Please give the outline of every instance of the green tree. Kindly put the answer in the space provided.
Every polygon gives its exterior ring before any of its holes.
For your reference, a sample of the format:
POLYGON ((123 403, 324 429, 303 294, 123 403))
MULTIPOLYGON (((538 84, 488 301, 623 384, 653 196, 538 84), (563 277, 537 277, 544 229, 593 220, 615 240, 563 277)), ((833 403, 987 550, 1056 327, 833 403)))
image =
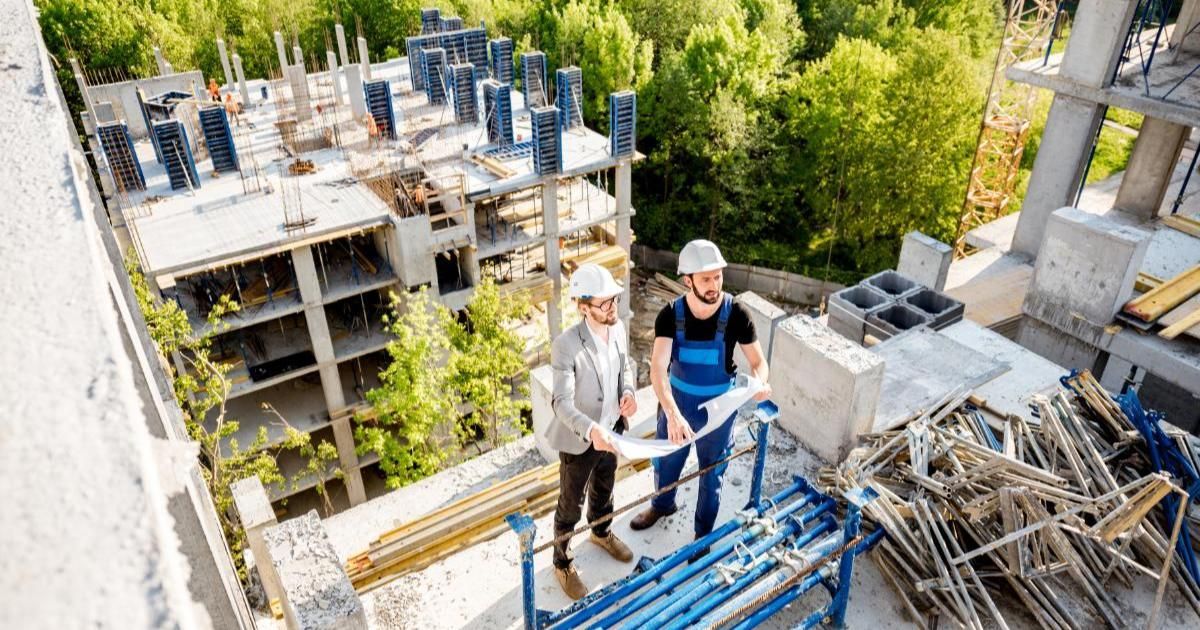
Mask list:
MULTIPOLYGON (((531 409, 528 384, 525 380, 516 380, 526 367, 524 353, 525 341, 515 328, 528 316, 530 304, 520 297, 502 295, 490 276, 485 276, 482 282, 476 287, 466 309, 466 318, 451 327, 449 335, 452 350, 449 365, 453 388, 461 399, 473 408, 472 424, 483 429, 486 440, 495 446, 525 432, 521 413, 531 409)), ((460 423, 460 442, 465 443, 472 437, 460 423)))
POLYGON ((379 374, 380 386, 367 392, 367 399, 373 405, 377 420, 360 423, 355 432, 360 454, 375 450, 380 456, 380 466, 387 476, 387 485, 392 488, 400 487, 436 472, 448 457, 453 436, 452 429, 457 424, 459 399, 452 387, 452 374, 446 364, 451 348, 448 332, 454 324, 452 316, 446 307, 432 300, 425 287, 415 292, 392 296, 392 314, 384 317, 385 326, 394 337, 386 346, 391 363, 379 374))

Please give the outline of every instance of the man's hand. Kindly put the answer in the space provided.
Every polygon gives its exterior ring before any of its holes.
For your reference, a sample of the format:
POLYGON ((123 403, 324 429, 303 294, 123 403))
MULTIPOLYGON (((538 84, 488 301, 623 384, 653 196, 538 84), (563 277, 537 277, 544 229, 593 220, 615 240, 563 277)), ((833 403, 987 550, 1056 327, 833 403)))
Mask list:
POLYGON ((627 394, 621 398, 619 406, 619 411, 621 415, 628 419, 633 417, 637 410, 637 405, 635 396, 631 394, 627 394))
POLYGON ((665 411, 667 419, 668 438, 672 443, 677 445, 682 444, 692 437, 694 434, 690 427, 677 410, 665 411))
POLYGON ((593 425, 589 433, 590 439, 594 448, 598 451, 608 452, 616 454, 617 450, 607 438, 607 433, 597 425, 593 425))
POLYGON ((769 383, 763 383, 763 389, 758 392, 754 397, 754 400, 760 402, 769 399, 773 392, 773 391, 769 383))

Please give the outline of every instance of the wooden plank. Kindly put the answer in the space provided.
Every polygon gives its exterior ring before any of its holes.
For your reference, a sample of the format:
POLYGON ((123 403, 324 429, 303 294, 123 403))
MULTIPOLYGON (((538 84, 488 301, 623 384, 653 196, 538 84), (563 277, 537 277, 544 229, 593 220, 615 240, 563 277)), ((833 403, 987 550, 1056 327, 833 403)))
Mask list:
POLYGON ((1154 289, 1130 301, 1124 306, 1123 311, 1144 321, 1150 322, 1156 320, 1200 291, 1200 264, 1160 285, 1154 289))
MULTIPOLYGON (((1168 328, 1174 325, 1195 311, 1200 310, 1200 294, 1189 299, 1171 311, 1163 315, 1158 321, 1158 323, 1168 328)), ((1181 333, 1200 339, 1200 330, 1192 326, 1181 333)))
POLYGON ((1200 220, 1190 217, 1186 217, 1178 215, 1172 215, 1162 219, 1161 223, 1176 230, 1194 237, 1200 238, 1200 220))
POLYGON ((1142 272, 1139 272, 1135 281, 1135 290, 1142 292, 1147 292, 1155 288, 1163 283, 1163 280, 1154 275, 1142 272))
POLYGON ((1174 339, 1181 334, 1195 327, 1200 326, 1200 308, 1196 308, 1177 322, 1160 331, 1157 336, 1167 339, 1174 339))

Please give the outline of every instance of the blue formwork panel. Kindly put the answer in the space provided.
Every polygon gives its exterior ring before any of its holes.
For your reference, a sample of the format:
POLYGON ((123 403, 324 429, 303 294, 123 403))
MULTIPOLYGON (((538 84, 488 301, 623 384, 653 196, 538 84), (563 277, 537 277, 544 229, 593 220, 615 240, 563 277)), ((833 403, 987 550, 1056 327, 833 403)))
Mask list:
POLYGON ((447 87, 445 78, 446 66, 446 51, 441 48, 422 49, 421 53, 425 87, 429 104, 445 104, 447 96, 447 87))
POLYGON ((410 74, 410 83, 414 91, 422 91, 426 89, 425 78, 423 66, 423 55, 422 51, 426 48, 436 47, 436 42, 430 38, 422 37, 407 37, 405 41, 410 74))
POLYGON ((442 18, 440 20, 440 32, 457 31, 463 29, 463 22, 461 17, 453 16, 452 17, 442 18))
POLYGON ((512 39, 505 37, 494 39, 489 41, 490 62, 490 73, 492 78, 501 83, 513 83, 514 74, 513 57, 513 44, 512 39))
POLYGON ((239 172, 239 167, 235 144, 224 107, 220 106, 213 106, 200 109, 199 116, 201 127, 215 172, 239 172))
POLYGON ((192 189, 201 187, 199 179, 185 129, 179 120, 167 120, 153 123, 153 131, 163 152, 164 162, 172 189, 192 189))
POLYGON ((559 173, 563 171, 562 148, 562 134, 558 109, 553 106, 546 106, 531 109, 531 120, 533 147, 533 164, 535 172, 540 175, 559 173))
POLYGON ((145 190, 145 178, 134 148, 127 124, 121 121, 96 125, 97 134, 105 157, 115 182, 121 191, 145 190))
POLYGON ((456 124, 474 124, 478 122, 478 100, 474 77, 475 67, 468 63, 450 65, 448 73, 453 100, 453 106, 456 124))
POLYGON ((464 31, 459 30, 450 32, 444 32, 438 36, 439 46, 445 50, 448 65, 467 62, 467 56, 466 35, 464 31))
POLYGON ((556 70, 556 105, 559 110, 561 128, 568 130, 583 126, 582 79, 582 73, 579 67, 570 66, 556 70))
POLYGON ((484 107, 489 144, 505 147, 514 144, 514 132, 511 99, 511 85, 490 79, 482 82, 484 97, 484 107))
POLYGON ((146 99, 142 89, 139 86, 135 91, 139 106, 145 126, 155 152, 156 160, 159 164, 163 163, 163 157, 156 138, 153 132, 152 122, 149 115, 146 105, 146 99))
POLYGON ((547 67, 545 54, 540 51, 531 51, 520 55, 522 79, 522 93, 524 97, 526 107, 531 109, 548 105, 548 89, 546 85, 546 77, 547 67))
POLYGON ((364 91, 367 108, 373 117, 382 137, 396 139, 396 125, 393 105, 389 82, 383 79, 369 82, 364 85, 364 91))
POLYGON ((421 34, 426 35, 439 32, 441 28, 441 22, 440 9, 436 8, 421 8, 421 26, 422 24, 421 34))
POLYGON ((609 123, 610 152, 613 157, 627 157, 635 154, 636 132, 636 93, 627 90, 610 94, 609 103, 609 123))
POLYGON ((465 30, 464 34, 466 53, 466 62, 471 63, 475 68, 476 76, 481 77, 487 76, 489 63, 488 55, 486 31, 481 28, 465 30))

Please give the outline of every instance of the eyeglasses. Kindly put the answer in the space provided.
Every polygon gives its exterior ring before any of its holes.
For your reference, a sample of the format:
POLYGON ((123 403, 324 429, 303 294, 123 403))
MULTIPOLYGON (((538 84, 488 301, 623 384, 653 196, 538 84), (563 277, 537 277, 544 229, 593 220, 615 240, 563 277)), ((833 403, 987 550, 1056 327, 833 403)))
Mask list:
POLYGON ((611 310, 617 303, 620 296, 614 296, 599 303, 592 302, 589 298, 588 305, 594 308, 605 311, 611 310))

